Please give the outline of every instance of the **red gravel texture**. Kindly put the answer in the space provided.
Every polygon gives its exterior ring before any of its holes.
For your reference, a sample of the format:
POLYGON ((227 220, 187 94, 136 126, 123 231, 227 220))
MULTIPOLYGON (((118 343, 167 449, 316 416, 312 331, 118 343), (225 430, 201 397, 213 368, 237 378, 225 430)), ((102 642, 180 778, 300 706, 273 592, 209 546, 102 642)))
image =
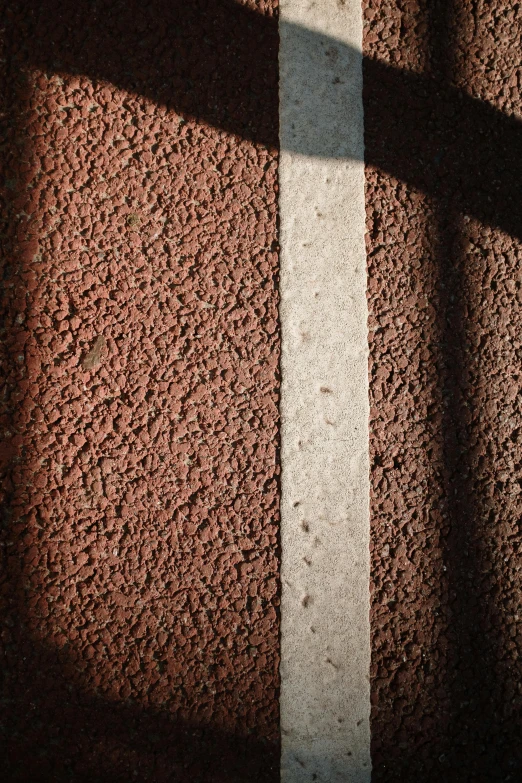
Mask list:
POLYGON ((2 6, 2 181, 2 334, 1 453, 2 489, 0 606, 2 612, 1 779, 5 781, 180 781, 194 783, 278 780, 279 538, 277 249, 277 0, 176 2, 20 0, 2 6))
POLYGON ((522 146, 520 53, 522 45, 522 16, 519 2, 364 0, 367 246, 369 279, 371 401, 372 667, 371 675, 373 780, 377 783, 447 781, 522 781, 522 628, 520 544, 522 498, 521 318, 522 314, 521 219, 522 146))

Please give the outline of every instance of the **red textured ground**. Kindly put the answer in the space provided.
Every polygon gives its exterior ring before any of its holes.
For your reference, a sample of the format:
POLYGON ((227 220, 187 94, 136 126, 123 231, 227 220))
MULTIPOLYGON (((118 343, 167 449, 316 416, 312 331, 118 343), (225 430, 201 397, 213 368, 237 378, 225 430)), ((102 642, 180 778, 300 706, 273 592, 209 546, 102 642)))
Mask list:
POLYGON ((277 3, 260 1, 243 7, 227 2, 20 2, 3 6, 2 153, 3 387, 1 401, 3 495, 1 608, 2 612, 2 779, 7 781, 275 781, 278 777, 278 371, 276 198, 277 194, 277 3))
POLYGON ((520 60, 522 21, 519 3, 422 0, 364 1, 365 105, 371 392, 372 658, 372 750, 375 781, 481 783, 522 780, 522 632, 520 552, 522 408, 520 402, 521 374, 522 258, 520 60))
MULTIPOLYGON (((17 0, 1 6, 2 241, 1 550, 1 778, 10 781, 274 781, 278 779, 278 513, 277 404, 279 342, 277 324, 277 0, 240 4, 225 0, 166 1, 17 0)), ((520 448, 521 160, 519 59, 521 18, 516 2, 365 0, 365 89, 372 421, 372 747, 375 781, 515 781, 521 778, 520 448)))

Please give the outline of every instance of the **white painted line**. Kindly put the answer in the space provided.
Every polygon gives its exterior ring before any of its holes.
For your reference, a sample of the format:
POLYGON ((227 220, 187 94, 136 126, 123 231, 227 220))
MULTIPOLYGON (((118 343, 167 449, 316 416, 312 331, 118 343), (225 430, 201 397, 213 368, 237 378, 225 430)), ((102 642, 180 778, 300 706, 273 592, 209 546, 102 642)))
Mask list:
POLYGON ((280 7, 280 130, 282 150, 280 168, 282 371, 282 601, 281 677, 282 783, 369 783, 370 777, 369 497, 366 266, 364 239, 364 199, 361 22, 360 0, 282 0, 280 7))

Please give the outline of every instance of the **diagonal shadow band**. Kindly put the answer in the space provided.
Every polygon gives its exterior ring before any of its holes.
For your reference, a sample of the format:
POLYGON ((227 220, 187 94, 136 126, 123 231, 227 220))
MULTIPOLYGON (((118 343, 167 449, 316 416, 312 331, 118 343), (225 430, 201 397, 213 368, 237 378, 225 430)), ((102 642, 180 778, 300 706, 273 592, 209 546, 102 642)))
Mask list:
MULTIPOLYGON (((26 31, 24 42, 31 41, 24 54, 27 66, 51 72, 81 74, 148 97, 155 102, 239 136, 275 148, 278 144, 273 123, 268 122, 277 101, 276 55, 278 44, 278 22, 274 16, 264 15, 230 0, 183 3, 178 0, 154 0, 148 3, 71 0, 21 0, 8 8, 9 15, 23 18, 26 31), (267 94, 275 105, 266 106, 267 94), (162 31, 158 44, 158 25, 162 31)), ((366 128, 366 161, 428 195, 457 198, 465 212, 514 236, 522 237, 522 122, 434 78, 410 72, 364 57, 366 128), (426 126, 426 108, 431 119, 426 126)), ((295 70, 304 84, 334 77, 341 88, 351 69, 360 67, 360 54, 333 38, 284 22, 284 34, 292 43, 295 70), (318 45, 324 52, 324 61, 314 55, 318 45)), ((303 127, 309 126, 311 133, 282 139, 282 147, 312 157, 354 157, 349 143, 341 149, 332 144, 335 136, 324 118, 331 118, 317 92, 302 90, 303 127)), ((340 122, 351 123, 341 104, 337 112, 340 122)))
MULTIPOLYGON (((179 780, 243 782, 247 780, 272 781, 277 778, 277 749, 268 741, 252 736, 238 736, 212 725, 197 725, 178 720, 163 709, 143 706, 132 702, 111 702, 102 697, 72 685, 67 649, 56 651, 42 645, 37 648, 38 666, 28 678, 9 677, 9 669, 15 669, 8 659, 2 699, 3 708, 9 717, 9 730, 0 764, 3 778, 11 783, 24 783, 29 780, 44 783, 57 780, 92 781, 153 781, 157 783, 171 783, 179 780), (16 701, 16 709, 10 708, 16 701)), ((18 655, 32 654, 34 661, 35 642, 16 630, 18 655)))
MULTIPOLYGON (((24 382, 12 350, 17 338, 16 315, 26 306, 28 259, 20 249, 18 220, 31 178, 28 162, 42 140, 26 125, 27 106, 37 90, 23 74, 45 60, 42 53, 86 63, 113 64, 119 55, 123 83, 135 73, 137 78, 128 89, 140 95, 155 94, 159 81, 152 79, 154 91, 147 93, 151 81, 139 47, 129 30, 109 28, 110 36, 103 37, 104 24, 96 22, 96 12, 126 16, 129 6, 81 2, 78 21, 86 25, 83 31, 76 26, 75 5, 71 1, 58 7, 48 4, 15 3, 6 10, 7 59, 0 66, 8 75, 0 84, 0 99, 6 97, 0 117, 5 135, 1 151, 2 163, 7 163, 2 184, 6 208, 2 211, 3 299, 1 308, 3 351, 2 413, 17 432, 15 445, 0 449, 0 461, 4 462, 3 505, 0 518, 0 611, 2 615, 1 654, 4 667, 0 674, 3 712, 0 727, 4 752, 0 761, 3 779, 11 781, 102 780, 176 780, 213 781, 276 780, 278 773, 277 697, 270 690, 267 699, 273 701, 273 738, 263 741, 260 723, 255 724, 255 737, 243 723, 240 728, 226 721, 240 697, 234 678, 217 697, 218 707, 209 715, 192 717, 163 701, 157 710, 148 698, 146 677, 138 701, 128 697, 116 702, 94 693, 92 682, 82 686, 70 644, 60 650, 55 640, 36 638, 29 628, 36 614, 27 591, 27 541, 19 530, 11 537, 12 523, 20 522, 24 482, 17 477, 17 468, 30 466, 32 456, 27 445, 37 429, 30 418, 19 419, 24 382), (83 47, 78 43, 77 32, 83 37, 83 47)), ((273 97, 272 106, 263 108, 264 137, 272 136, 277 143, 277 30, 275 44, 269 55, 272 82, 260 92, 273 97)), ((179 5, 185 20, 179 37, 197 53, 199 36, 207 29, 201 19, 179 5)), ((237 118, 252 116, 243 105, 245 94, 227 92, 225 112, 237 118)), ((242 55, 234 33, 229 41, 221 39, 229 55, 228 88, 242 55)), ((140 29, 147 42, 144 59, 155 60, 161 4, 153 4, 154 42, 140 29)), ((187 679, 201 677, 193 658, 186 656, 179 693, 186 693, 187 679)), ((33 229, 42 213, 37 201, 24 214, 33 229)), ((104 660, 117 671, 119 666, 111 649, 98 668, 99 681, 104 660)), ((193 691, 187 698, 195 714, 202 698, 193 691)), ((59 117, 60 108, 41 99, 52 118, 59 117)), ((180 79, 177 83, 178 95, 190 90, 190 84, 180 79)), ((38 585, 30 597, 46 594, 48 583, 38 585)), ((215 13, 208 21, 210 35, 218 21, 215 13)), ((223 13, 221 27, 229 24, 228 14, 223 13)), ((244 52, 244 69, 253 69, 244 52)), ((50 63, 50 75, 60 71, 50 63)), ((275 620, 273 638, 277 640, 277 624, 275 620)), ((136 3, 130 9, 142 13, 136 3)), ((254 95, 252 107, 261 100, 254 95)), ((147 634, 154 641, 155 630, 147 634)), ((32 377, 41 381, 37 370, 32 377)), ((277 685, 275 666, 273 681, 277 685)))
MULTIPOLYGON (((186 5, 177 0, 153 0, 149 3, 72 0, 22 0, 8 5, 5 26, 24 31, 19 42, 19 65, 52 73, 75 73, 145 96, 155 102, 239 136, 276 148, 279 140, 271 118, 277 110, 277 20, 273 17, 256 13, 235 2, 203 0, 186 5)), ((450 198, 454 207, 522 239, 521 198, 522 124, 487 105, 431 78, 407 72, 368 58, 363 60, 366 90, 366 162, 443 201, 450 198), (426 110, 436 93, 438 105, 426 127, 426 110)), ((296 66, 305 82, 313 70, 342 79, 349 68, 360 67, 360 54, 334 39, 290 24, 286 33, 295 39, 296 66), (324 61, 309 56, 317 47, 317 38, 326 55, 324 61)), ((298 154, 319 158, 353 156, 349 146, 340 150, 332 146, 330 128, 322 125, 323 111, 321 97, 310 93, 301 110, 314 133, 295 145, 291 137, 282 140, 284 147, 298 154)), ((136 719, 139 731, 154 733, 155 719, 120 708, 104 708, 113 727, 136 719)), ((96 727, 101 709, 85 708, 83 728, 88 732, 96 727)), ((45 723, 45 704, 41 704, 40 720, 45 723)), ((259 758, 264 752, 257 747, 253 756, 259 758)), ((351 122, 340 110, 340 121, 351 122)), ((170 722, 165 724, 167 734, 172 731, 170 722)), ((42 668, 53 668, 46 660, 42 668)))

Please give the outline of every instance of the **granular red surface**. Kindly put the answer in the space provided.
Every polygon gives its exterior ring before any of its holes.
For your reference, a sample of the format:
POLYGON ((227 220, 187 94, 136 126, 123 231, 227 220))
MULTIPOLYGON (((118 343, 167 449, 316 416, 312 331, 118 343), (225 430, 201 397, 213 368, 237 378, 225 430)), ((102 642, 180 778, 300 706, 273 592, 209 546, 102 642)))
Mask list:
POLYGON ((521 237, 522 128, 520 106, 521 11, 517 2, 364 1, 365 103, 371 388, 372 674, 372 748, 375 782, 510 781, 521 780, 522 631, 520 551, 522 410, 520 403, 521 312, 522 304, 521 237))
POLYGON ((239 5, 229 2, 85 2, 19 0, 3 6, 2 145, 2 469, 3 483, 1 608, 2 612, 1 778, 6 781, 275 781, 278 777, 278 369, 276 200, 277 196, 277 0, 239 5))

